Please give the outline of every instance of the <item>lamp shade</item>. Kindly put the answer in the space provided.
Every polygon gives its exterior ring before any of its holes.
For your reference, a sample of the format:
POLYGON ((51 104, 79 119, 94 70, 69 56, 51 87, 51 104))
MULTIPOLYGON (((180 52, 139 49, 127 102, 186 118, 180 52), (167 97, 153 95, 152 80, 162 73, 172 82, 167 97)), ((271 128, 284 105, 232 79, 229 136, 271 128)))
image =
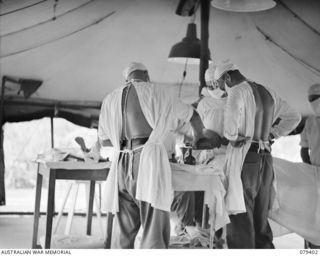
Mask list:
MULTIPOLYGON (((189 65, 190 64, 199 64, 200 62, 201 43, 196 34, 196 24, 192 23, 188 24, 188 25, 186 37, 182 39, 182 41, 176 44, 172 47, 168 57, 168 61, 173 62, 185 64, 187 61, 189 65)), ((209 49, 207 49, 207 55, 209 60, 211 60, 210 53, 209 49)))
POLYGON ((276 5, 275 1, 271 0, 211 0, 211 5, 216 8, 219 9, 226 11, 241 12, 254 12, 267 10, 272 8, 276 5))

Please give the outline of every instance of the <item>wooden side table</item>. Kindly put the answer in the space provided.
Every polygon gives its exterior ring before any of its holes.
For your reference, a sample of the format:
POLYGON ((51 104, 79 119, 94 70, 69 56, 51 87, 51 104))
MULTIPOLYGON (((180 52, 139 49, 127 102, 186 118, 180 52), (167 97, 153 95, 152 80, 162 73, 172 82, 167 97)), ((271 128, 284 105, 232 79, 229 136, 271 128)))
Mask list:
POLYGON ((87 216, 87 227, 86 234, 91 235, 93 204, 95 185, 96 181, 103 181, 107 179, 110 166, 110 162, 98 163, 76 162, 70 161, 62 162, 47 162, 39 160, 38 162, 36 192, 35 199, 34 222, 33 228, 32 249, 41 247, 37 244, 40 212, 41 193, 43 177, 49 178, 48 179, 47 212, 46 218, 45 239, 45 248, 50 248, 51 244, 52 228, 52 224, 54 213, 54 208, 55 186, 56 180, 85 180, 90 181, 88 209, 87 216))

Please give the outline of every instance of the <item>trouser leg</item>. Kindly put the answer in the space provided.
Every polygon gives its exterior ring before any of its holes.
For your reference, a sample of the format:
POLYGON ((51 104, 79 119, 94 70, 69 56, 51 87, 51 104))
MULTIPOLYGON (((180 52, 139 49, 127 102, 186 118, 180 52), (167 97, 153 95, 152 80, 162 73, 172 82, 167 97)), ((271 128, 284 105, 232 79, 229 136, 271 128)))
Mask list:
POLYGON ((221 229, 216 230, 215 235, 217 238, 221 238, 223 234, 223 228, 219 228, 221 229))
POLYGON ((304 248, 307 249, 320 249, 320 245, 317 245, 310 242, 306 240, 304 240, 304 248))
POLYGON ((148 203, 139 201, 135 199, 136 191, 136 186, 138 174, 141 150, 134 152, 132 167, 133 172, 132 174, 128 168, 130 158, 128 154, 122 154, 119 161, 119 178, 118 182, 119 188, 119 211, 115 219, 113 229, 111 248, 133 248, 134 244, 134 241, 140 226, 142 223, 143 229, 143 233, 141 243, 141 248, 168 248, 170 237, 170 213, 165 211, 159 210, 154 208, 148 203))
POLYGON ((234 215, 230 215, 230 221, 231 221, 227 226, 227 242, 228 248, 233 249, 248 248, 246 249, 253 248, 254 248, 254 232, 253 221, 252 210, 251 210, 244 213, 242 213, 234 215))
POLYGON ((166 211, 161 210, 154 208, 148 203, 141 201, 139 202, 141 223, 143 228, 143 233, 141 241, 140 247, 144 249, 152 249, 150 248, 163 249, 168 248, 170 239, 170 213, 166 211))
MULTIPOLYGON (((115 215, 115 219, 113 223, 112 239, 111 244, 111 248, 134 248, 134 244, 135 238, 139 230, 140 226, 140 221, 139 208, 136 201, 134 199, 132 192, 135 188, 135 182, 132 178, 130 172, 129 174, 128 166, 130 158, 128 154, 121 154, 119 161, 118 179, 119 195, 119 212, 115 215)), ((139 160, 139 154, 135 156, 134 162, 139 160)))
POLYGON ((310 242, 308 242, 310 250, 311 249, 320 249, 320 245, 316 245, 310 242))
POLYGON ((257 196, 255 200, 254 217, 255 239, 256 248, 275 248, 272 242, 273 238, 273 234, 268 221, 268 212, 270 208, 270 199, 273 179, 274 177, 273 167, 273 163, 271 154, 263 154, 262 159, 260 177, 260 185, 259 190, 257 196))
POLYGON ((228 248, 255 248, 255 236, 253 216, 254 206, 254 200, 256 196, 257 192, 258 178, 258 173, 260 165, 260 162, 258 154, 252 152, 248 152, 244 162, 241 174, 241 178, 243 185, 243 190, 246 209, 246 212, 234 215, 229 215, 231 223, 227 225, 227 240, 228 248))
POLYGON ((186 225, 187 226, 194 225, 195 203, 195 199, 194 192, 175 191, 174 196, 174 198, 171 207, 171 211, 176 212, 178 218, 177 231, 182 231, 186 225))
POLYGON ((139 209, 135 202, 127 194, 119 193, 119 212, 115 216, 115 218, 113 226, 111 248, 114 249, 118 248, 127 249, 134 248, 135 239, 140 227, 140 222, 139 209))

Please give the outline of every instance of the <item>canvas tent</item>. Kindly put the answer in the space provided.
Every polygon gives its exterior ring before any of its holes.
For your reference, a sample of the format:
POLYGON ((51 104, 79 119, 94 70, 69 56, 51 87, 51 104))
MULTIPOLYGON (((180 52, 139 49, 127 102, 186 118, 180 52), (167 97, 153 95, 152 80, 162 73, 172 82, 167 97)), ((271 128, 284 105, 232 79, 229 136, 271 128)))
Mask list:
MULTIPOLYGON (((13 84, 7 83, 4 95, 4 122, 28 120, 45 116, 60 116, 84 126, 93 126, 97 120, 101 101, 106 94, 123 83, 122 70, 131 61, 141 61, 148 67, 152 81, 168 87, 168 93, 178 93, 184 65, 171 63, 166 60, 171 47, 185 36, 187 25, 190 21, 190 17, 183 17, 175 14, 179 0, 63 0, 56 1, 42 0, 2 0, 0 6, 0 77, 7 76, 38 79, 44 81, 41 86, 28 100, 16 95, 17 89, 13 84)), ((320 81, 320 2, 316 0, 280 0, 274 9, 256 13, 236 13, 210 8, 209 33, 209 46, 213 62, 217 63, 227 58, 232 59, 246 76, 275 90, 305 117, 312 112, 306 99, 308 87, 312 84, 320 81)), ((189 104, 198 98, 199 65, 188 65, 186 79, 182 88, 182 98, 189 104)), ((200 39, 200 15, 198 11, 195 18, 200 39)), ((3 182, 3 168, 0 168, 0 182, 3 182)))

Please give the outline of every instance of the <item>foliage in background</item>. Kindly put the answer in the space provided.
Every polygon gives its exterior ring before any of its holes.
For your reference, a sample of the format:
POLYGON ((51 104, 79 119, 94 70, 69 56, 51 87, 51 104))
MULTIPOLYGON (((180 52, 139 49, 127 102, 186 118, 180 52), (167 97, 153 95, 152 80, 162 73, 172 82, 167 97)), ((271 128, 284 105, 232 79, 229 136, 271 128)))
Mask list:
MULTIPOLYGON (((37 167, 35 161, 37 155, 51 149, 51 145, 50 118, 43 118, 43 119, 26 122, 12 123, 6 123, 4 127, 4 143, 5 161, 6 173, 5 171, 6 188, 34 188, 36 184, 36 169, 37 167)), ((78 126, 61 118, 54 118, 54 144, 55 148, 66 148, 79 147, 74 141, 75 136, 83 136, 88 146, 92 145, 96 139, 97 134, 96 130, 78 126)))

